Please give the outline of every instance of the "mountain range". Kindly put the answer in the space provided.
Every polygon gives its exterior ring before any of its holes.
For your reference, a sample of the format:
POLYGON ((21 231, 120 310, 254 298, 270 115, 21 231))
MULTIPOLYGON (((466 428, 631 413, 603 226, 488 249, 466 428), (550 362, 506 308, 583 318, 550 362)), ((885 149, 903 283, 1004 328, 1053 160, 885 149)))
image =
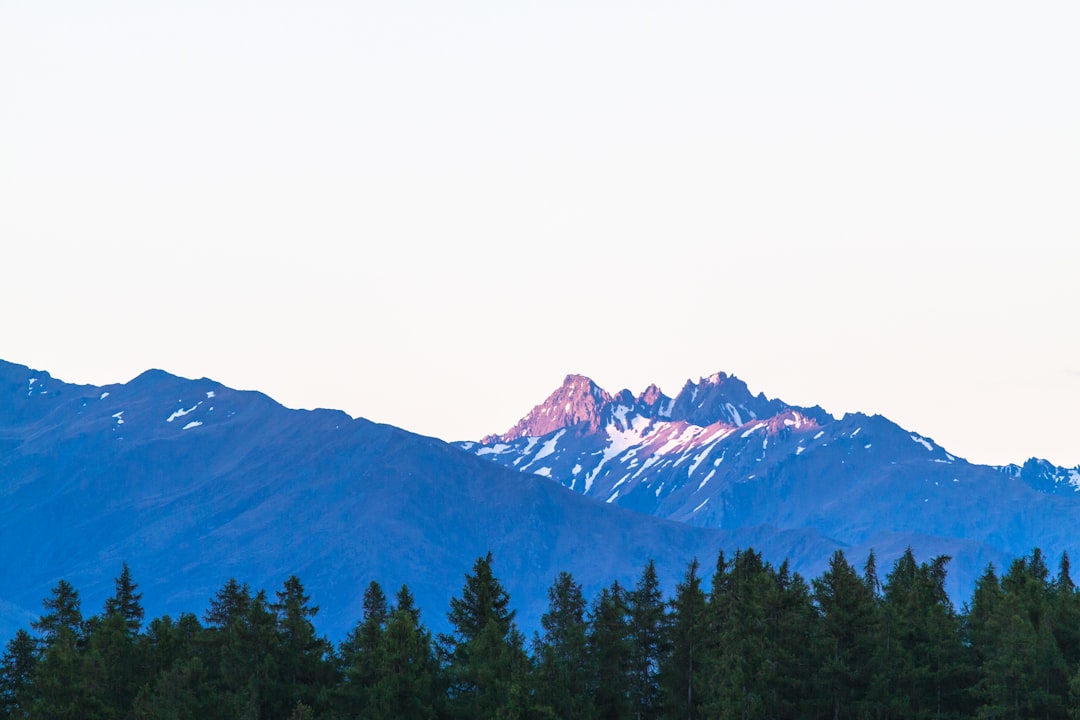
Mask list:
POLYGON ((45 372, 0 360, 0 640, 40 615, 40 602, 60 577, 81 590, 86 614, 99 611, 123 562, 130 566, 150 615, 204 610, 212 594, 232 576, 272 592, 295 573, 322 610, 315 620, 319 630, 339 639, 360 616, 362 591, 374 579, 390 592, 408 582, 431 628, 445 629, 447 608, 475 558, 490 550, 524 628, 536 627, 555 573, 568 569, 591 593, 615 579, 631 584, 651 557, 670 588, 694 556, 709 568, 718 551, 753 546, 774 562, 790 557, 794 569, 814 576, 838 547, 860 564, 872 546, 884 564, 910 544, 920 556, 953 555, 950 591, 962 600, 987 561, 1001 564, 1036 545, 1053 554, 1069 548, 1080 516, 1079 473, 1036 460, 1002 468, 973 465, 879 416, 849 415, 837 420, 819 408, 800 408, 750 393, 742 381, 722 373, 688 384, 672 399, 653 386, 640 394, 608 393, 576 374, 506 433, 454 445, 331 410, 289 410, 261 393, 234 390, 208 379, 189 380, 151 369, 127 383, 100 387, 65 383, 45 372))
POLYGON ((954 588, 962 597, 988 558, 1010 558, 1038 546, 1054 555, 1075 547, 1077 523, 1080 519, 1080 467, 1068 470, 1038 459, 1003 467, 973 464, 953 455, 928 437, 902 428, 883 416, 855 413, 836 418, 819 407, 798 407, 752 392, 738 377, 718 373, 687 384, 672 398, 653 385, 636 396, 626 389, 612 395, 581 375, 568 375, 562 385, 506 432, 456 445, 498 465, 554 480, 587 497, 689 525, 730 530, 766 525, 786 530, 813 529, 844 546, 877 547, 888 557, 910 544, 915 550, 941 546, 953 557, 954 588))

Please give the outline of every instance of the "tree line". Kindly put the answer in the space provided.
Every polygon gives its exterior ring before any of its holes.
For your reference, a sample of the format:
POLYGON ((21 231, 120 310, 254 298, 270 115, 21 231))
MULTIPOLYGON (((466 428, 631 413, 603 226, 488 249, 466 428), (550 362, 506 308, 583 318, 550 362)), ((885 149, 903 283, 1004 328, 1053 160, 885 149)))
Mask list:
POLYGON ((337 646, 317 634, 312 621, 318 610, 294 575, 272 596, 231 579, 214 595, 201 618, 189 613, 145 621, 140 594, 126 563, 101 613, 84 619, 77 589, 61 580, 44 600, 42 616, 7 642, 0 664, 0 718, 95 720, 268 719, 479 720, 577 718, 592 720, 803 718, 1080 718, 1080 594, 1071 580, 1067 554, 1052 576, 1039 549, 1014 561, 1002 577, 989 566, 960 611, 945 592, 947 556, 919 564, 909 548, 881 580, 872 553, 860 571, 838 550, 822 574, 808 583, 785 562, 775 567, 752 549, 719 555, 707 587, 696 559, 690 565, 670 598, 665 598, 653 563, 648 563, 632 588, 614 582, 589 600, 571 574, 559 573, 548 591, 549 605, 531 639, 518 628, 508 594, 493 572, 491 554, 477 559, 449 608, 449 633, 432 635, 405 585, 390 600, 376 581, 362 595, 362 617, 337 646))

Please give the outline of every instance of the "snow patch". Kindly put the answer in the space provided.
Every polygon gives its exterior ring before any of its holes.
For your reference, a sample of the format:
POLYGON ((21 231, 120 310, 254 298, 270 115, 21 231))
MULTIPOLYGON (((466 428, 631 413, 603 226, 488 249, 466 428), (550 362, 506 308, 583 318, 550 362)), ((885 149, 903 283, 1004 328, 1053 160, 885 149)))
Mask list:
POLYGON ((851 433, 850 437, 853 439, 858 435, 861 430, 861 426, 855 430, 855 431, 851 433))
POLYGON ((206 392, 206 398, 209 399, 216 397, 216 393, 215 392, 211 390, 206 392))
POLYGON ((608 445, 602 452, 601 460, 585 478, 585 493, 588 494, 594 481, 606 463, 634 445, 640 442, 642 433, 649 425, 649 419, 641 416, 635 416, 630 427, 624 430, 618 429, 614 423, 609 423, 606 428, 609 440, 608 445))
POLYGON ((687 476, 691 477, 696 470, 715 446, 715 442, 708 446, 700 453, 695 458, 691 465, 689 466, 687 476))
POLYGON ((708 502, 710 498, 706 498, 705 500, 695 507, 692 513, 695 513, 704 507, 708 502))
POLYGON ((612 503, 619 495, 619 491, 617 490, 604 502, 608 503, 612 503))
MULTIPOLYGON (((684 445, 695 439, 704 430, 700 427, 695 425, 689 425, 683 429, 680 433, 676 434, 672 432, 667 441, 659 448, 653 453, 659 455, 664 455, 669 453, 677 447, 684 445)), ((675 426, 667 425, 669 429, 675 426)))
POLYGON ((534 471, 533 470, 533 474, 549 478, 551 477, 551 468, 547 467, 543 467, 539 469, 534 471))
POLYGON ((111 394, 108 392, 104 392, 100 394, 99 400, 102 400, 108 397, 111 394))
POLYGON ((122 417, 124 411, 120 411, 110 416, 116 419, 116 424, 121 425, 125 423, 122 417))
POLYGON ((175 419, 181 417, 190 413, 194 411, 202 403, 200 402, 195 405, 189 409, 180 408, 172 413, 166 420, 166 422, 171 423, 175 419))
POLYGON ((821 438, 825 433, 826 432, 822 430, 817 433, 813 438, 813 440, 817 440, 821 438))
POLYGON ((759 422, 744 433, 740 436, 745 439, 765 427, 765 422, 759 422))
POLYGON ((699 484, 697 491, 700 491, 709 481, 714 475, 716 471, 715 469, 712 469, 699 484))
POLYGON ((486 447, 482 448, 475 453, 479 456, 482 456, 490 454, 501 454, 510 449, 510 445, 501 443, 499 443, 491 447, 486 447))
POLYGON ((198 421, 193 421, 186 424, 181 430, 188 430, 202 425, 202 422, 198 421))
POLYGON ((566 430, 564 429, 558 431, 556 435, 550 440, 544 443, 544 444, 533 460, 534 462, 549 456, 553 454, 559 439, 565 434, 566 430))
POLYGON ((917 443, 922 444, 928 451, 932 452, 934 448, 927 440, 915 434, 911 434, 910 436, 913 441, 917 443))

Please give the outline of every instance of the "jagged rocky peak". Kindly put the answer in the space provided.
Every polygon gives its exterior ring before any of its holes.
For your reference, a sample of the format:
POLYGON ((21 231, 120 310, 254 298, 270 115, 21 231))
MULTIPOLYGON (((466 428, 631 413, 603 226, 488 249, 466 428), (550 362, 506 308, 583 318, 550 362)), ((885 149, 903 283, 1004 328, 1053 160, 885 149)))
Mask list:
POLYGON ((1022 466, 1010 465, 999 469, 1005 473, 1020 479, 1033 488, 1041 492, 1053 494, 1069 494, 1080 492, 1080 465, 1073 469, 1056 466, 1045 459, 1033 458, 1028 459, 1022 466))
POLYGON ((650 407, 654 407, 658 406, 665 407, 670 403, 671 399, 662 393, 659 387, 655 384, 651 384, 637 397, 636 402, 640 405, 650 407))
POLYGON ((719 422, 735 426, 743 425, 754 420, 771 417, 785 410, 789 406, 778 400, 770 400, 760 393, 754 397, 743 380, 723 372, 717 372, 696 382, 688 380, 672 404, 670 416, 673 420, 680 420, 704 426, 719 422))
POLYGON ((542 403, 536 406, 513 427, 503 434, 489 436, 482 439, 482 443, 510 442, 521 437, 537 437, 561 429, 586 423, 590 433, 599 429, 601 412, 605 405, 612 401, 612 397, 589 378, 581 375, 571 374, 566 376, 562 384, 542 403))

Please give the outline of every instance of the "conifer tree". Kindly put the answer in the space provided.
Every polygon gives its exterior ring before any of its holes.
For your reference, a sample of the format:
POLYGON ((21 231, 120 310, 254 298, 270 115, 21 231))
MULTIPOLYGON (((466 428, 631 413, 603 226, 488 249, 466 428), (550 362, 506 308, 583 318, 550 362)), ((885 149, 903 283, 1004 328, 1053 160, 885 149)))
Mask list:
POLYGON ((827 715, 837 719, 843 717, 857 717, 867 713, 871 678, 875 600, 868 586, 848 562, 842 551, 837 550, 831 558, 827 570, 813 581, 814 598, 819 614, 817 655, 818 668, 817 677, 820 684, 820 697, 827 715))
POLYGON ((138 690, 141 659, 138 645, 136 641, 144 615, 140 601, 142 596, 132 578, 129 567, 124 562, 120 576, 115 579, 115 594, 105 601, 104 616, 96 619, 88 636, 89 649, 100 657, 104 670, 103 702, 114 716, 123 716, 128 713, 138 690))
POLYGON ((674 719, 691 720, 700 716, 701 695, 700 691, 705 669, 704 657, 707 646, 705 642, 707 601, 698 573, 699 563, 695 558, 690 564, 683 579, 676 587, 675 596, 671 603, 671 618, 670 633, 671 651, 660 670, 660 679, 664 707, 666 716, 674 719))
POLYGON ((657 677, 659 666, 666 656, 668 647, 666 606, 659 584, 654 562, 650 560, 646 565, 640 579, 629 596, 628 611, 631 650, 630 661, 631 699, 635 720, 643 720, 654 717, 659 705, 659 685, 657 677))
POLYGON ((341 712, 358 715, 363 713, 368 704, 371 689, 378 679, 381 646, 389 612, 385 595, 377 581, 371 581, 364 593, 362 601, 362 617, 340 645, 338 654, 345 682, 339 687, 337 703, 341 712))
POLYGON ((881 609, 881 636, 876 642, 874 674, 883 681, 875 694, 875 703, 881 711, 893 716, 913 718, 942 717, 962 707, 957 690, 961 673, 960 623, 944 587, 948 557, 940 555, 930 563, 917 564, 912 551, 909 547, 898 560, 887 577, 881 609))
POLYGON ((185 611, 175 623, 168 615, 150 620, 141 639, 142 670, 144 674, 133 704, 133 715, 138 720, 168 717, 215 718, 222 717, 216 696, 220 685, 210 674, 206 661, 210 631, 203 628, 194 614, 185 611))
POLYGON ((50 596, 43 600, 43 606, 46 612, 36 621, 31 624, 33 629, 38 633, 40 642, 47 648, 59 639, 65 632, 70 634, 73 643, 82 638, 83 620, 81 612, 81 603, 78 592, 67 580, 61 580, 50 590, 50 596))
POLYGON ((556 717, 590 718, 594 712, 589 685, 591 672, 587 641, 587 625, 585 619, 586 604, 581 587, 568 572, 561 572, 548 591, 549 609, 541 618, 542 635, 538 635, 534 644, 537 667, 537 692, 547 710, 556 717))
POLYGON ((509 608, 509 595, 492 573, 492 557, 490 552, 475 561, 471 574, 467 574, 461 597, 452 598, 448 618, 453 628, 453 633, 440 635, 439 642, 449 682, 449 709, 453 717, 467 718, 494 717, 507 711, 515 701, 515 688, 526 681, 527 666, 522 639, 514 623, 515 612, 509 608))
POLYGON ((144 616, 144 611, 141 603, 142 593, 137 592, 137 586, 132 579, 130 569, 124 561, 120 576, 114 580, 115 586, 115 594, 106 601, 105 615, 119 615, 125 622, 129 634, 132 638, 139 633, 144 616))
POLYGON ((205 623, 212 627, 227 629, 237 626, 246 620, 252 600, 251 590, 247 583, 240 584, 235 578, 230 578, 211 600, 210 605, 204 616, 205 623))
POLYGON ((708 679, 709 693, 704 705, 707 715, 722 717, 794 717, 802 706, 806 692, 801 686, 800 661, 804 656, 809 639, 810 607, 807 590, 800 578, 791 576, 786 563, 778 573, 752 549, 737 552, 730 564, 720 560, 710 612, 716 637, 709 664, 708 679))
POLYGON ((799 574, 790 572, 786 559, 775 572, 776 592, 768 604, 768 612, 775 682, 770 686, 767 698, 767 708, 774 717, 795 720, 806 717, 812 706, 812 654, 816 618, 809 586, 799 574))
POLYGON ((1070 561, 1067 553, 1063 553, 1059 566, 1058 573, 1051 588, 1050 622, 1059 648, 1066 667, 1074 670, 1080 667, 1080 595, 1070 575, 1070 561))
POLYGON ((36 642, 25 629, 20 629, 6 645, 0 664, 0 718, 19 718, 27 716, 31 708, 33 675, 37 664, 36 642))
POLYGON ((316 635, 312 620, 318 612, 319 608, 310 604, 310 598, 305 592, 301 581, 294 575, 286 580, 282 590, 276 592, 277 601, 269 607, 276 617, 277 633, 280 644, 279 657, 276 668, 280 684, 275 690, 283 696, 279 708, 292 709, 299 704, 314 705, 318 689, 327 682, 328 667, 325 662, 329 644, 316 635))
POLYGON ((367 715, 371 720, 427 720, 433 717, 438 703, 436 696, 437 663, 433 652, 431 635, 420 622, 419 612, 407 587, 403 585, 396 597, 395 606, 388 615, 378 652, 378 668, 370 694, 367 715))
POLYGON ((588 644, 594 674, 591 685, 597 716, 603 720, 625 720, 632 717, 630 676, 632 650, 626 591, 616 580, 610 588, 603 588, 593 602, 589 618, 588 644))
POLYGON ((102 661, 97 652, 83 651, 83 624, 78 591, 65 580, 60 580, 43 602, 45 614, 31 626, 39 633, 42 653, 34 673, 33 686, 34 702, 30 716, 44 720, 84 720, 104 714, 106 710, 101 693, 104 682, 102 661))

